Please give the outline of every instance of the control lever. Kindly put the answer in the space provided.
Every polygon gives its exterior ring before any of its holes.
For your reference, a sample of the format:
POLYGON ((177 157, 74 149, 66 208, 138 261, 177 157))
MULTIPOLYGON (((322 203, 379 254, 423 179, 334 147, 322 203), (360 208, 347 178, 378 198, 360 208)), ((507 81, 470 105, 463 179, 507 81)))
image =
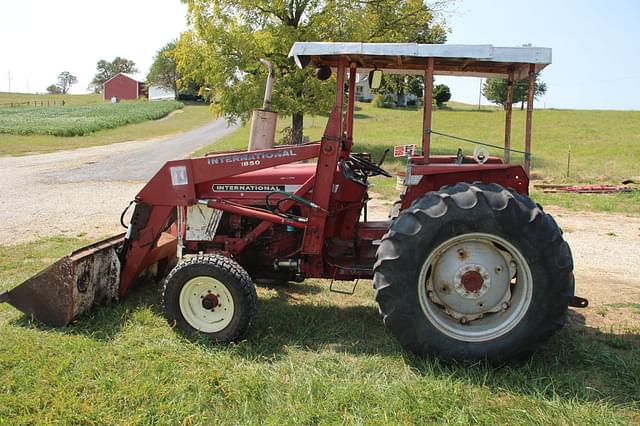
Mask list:
POLYGON ((381 158, 378 163, 378 166, 381 166, 385 160, 388 153, 389 153, 390 149, 388 147, 383 153, 382 157, 381 158))

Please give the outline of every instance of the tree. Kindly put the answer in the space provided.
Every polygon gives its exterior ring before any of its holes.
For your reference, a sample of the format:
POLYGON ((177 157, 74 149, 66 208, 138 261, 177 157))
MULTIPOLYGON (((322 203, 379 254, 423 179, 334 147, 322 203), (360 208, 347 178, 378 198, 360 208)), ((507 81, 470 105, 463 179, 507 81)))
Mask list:
POLYGON ((117 57, 111 62, 104 60, 98 61, 96 66, 97 72, 89 86, 89 89, 96 93, 101 93, 104 84, 108 80, 119 73, 135 73, 139 71, 135 66, 135 62, 134 62, 125 58, 117 57))
POLYGON ((433 87, 433 98, 437 106, 441 107, 447 102, 451 99, 451 94, 450 89, 447 85, 443 84, 438 84, 433 87))
MULTIPOLYGON (((293 140, 298 144, 302 139, 304 114, 314 114, 327 111, 333 103, 335 93, 331 83, 324 83, 313 77, 313 69, 298 69, 286 55, 295 41, 379 41, 396 42, 427 40, 435 34, 446 36, 446 28, 434 18, 435 11, 420 0, 184 0, 188 7, 193 30, 182 34, 176 49, 177 65, 182 79, 188 78, 206 87, 214 110, 231 121, 237 119, 248 120, 252 109, 260 105, 266 80, 266 71, 260 65, 257 59, 266 58, 274 64, 276 71, 272 104, 275 111, 292 116, 293 140)), ((439 7, 447 2, 438 2, 439 7)))
POLYGON ((157 51, 146 79, 148 84, 154 84, 168 89, 172 89, 177 96, 178 90, 177 83, 179 76, 177 70, 175 53, 176 45, 176 41, 171 41, 157 51))
POLYGON ((58 85, 54 84, 51 85, 46 88, 48 89, 46 89, 49 94, 59 94, 61 93, 61 89, 58 85))
POLYGON ((71 86, 78 82, 77 77, 73 75, 67 71, 62 71, 58 76, 58 84, 57 84, 60 89, 60 93, 67 94, 71 86))
MULTIPOLYGON (((501 105, 506 108, 507 104, 508 90, 508 79, 490 78, 484 83, 482 91, 483 96, 492 102, 501 105)), ((529 83, 528 78, 522 80, 514 81, 513 92, 513 103, 521 102, 521 109, 524 109, 524 105, 528 97, 529 83)), ((547 91, 547 84, 540 80, 539 72, 535 74, 534 93, 534 98, 537 99, 547 91)))

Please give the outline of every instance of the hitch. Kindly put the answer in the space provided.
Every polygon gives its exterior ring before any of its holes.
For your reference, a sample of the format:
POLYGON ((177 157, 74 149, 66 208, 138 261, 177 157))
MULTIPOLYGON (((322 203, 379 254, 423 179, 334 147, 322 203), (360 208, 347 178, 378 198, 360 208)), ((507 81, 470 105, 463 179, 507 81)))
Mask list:
POLYGON ((585 308, 589 305, 589 301, 585 298, 573 295, 569 299, 568 305, 572 307, 579 308, 585 308))

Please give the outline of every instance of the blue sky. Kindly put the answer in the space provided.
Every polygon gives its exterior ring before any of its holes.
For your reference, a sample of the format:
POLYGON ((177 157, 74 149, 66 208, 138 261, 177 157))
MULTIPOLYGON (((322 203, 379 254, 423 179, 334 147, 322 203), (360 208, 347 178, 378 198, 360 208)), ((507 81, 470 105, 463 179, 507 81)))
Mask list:
MULTIPOLYGON (((571 0, 494 0, 490 1, 462 0, 457 4, 456 11, 447 19, 453 31, 448 38, 448 43, 465 44, 492 44, 496 46, 517 46, 527 43, 553 49, 553 63, 542 72, 542 79, 548 84, 548 93, 537 102, 538 107, 593 109, 640 109, 640 0, 583 1, 571 0)), ((479 79, 459 78, 436 78, 437 82, 443 82, 450 85, 454 99, 472 103, 478 103, 479 79)))
MULTIPOLYGON (((548 86, 548 94, 537 102, 538 107, 597 109, 640 109, 640 0, 579 1, 575 0, 484 0, 459 0, 447 19, 452 31, 447 42, 461 44, 492 44, 496 46, 516 46, 526 43, 553 48, 553 64, 544 71, 542 77, 548 86)), ((44 91, 48 85, 54 83, 58 73, 66 69, 77 75, 80 81, 74 88, 75 93, 84 92, 95 71, 95 64, 100 58, 111 59, 117 55, 133 59, 145 75, 155 51, 186 28, 185 7, 177 0, 111 0, 107 3, 90 0, 0 0, 0 91, 7 91, 10 71, 12 91, 44 91)), ((439 77, 437 81, 449 84, 455 100, 478 103, 479 79, 439 77)))

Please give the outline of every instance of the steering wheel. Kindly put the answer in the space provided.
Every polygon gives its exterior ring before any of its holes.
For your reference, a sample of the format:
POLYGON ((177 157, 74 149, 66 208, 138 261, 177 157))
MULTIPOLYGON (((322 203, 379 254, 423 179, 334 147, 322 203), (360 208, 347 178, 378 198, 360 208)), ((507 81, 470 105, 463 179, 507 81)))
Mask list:
POLYGON ((374 163, 356 155, 350 153, 349 159, 362 170, 366 172, 371 176, 378 175, 382 175, 388 177, 392 177, 392 175, 378 165, 374 163))

